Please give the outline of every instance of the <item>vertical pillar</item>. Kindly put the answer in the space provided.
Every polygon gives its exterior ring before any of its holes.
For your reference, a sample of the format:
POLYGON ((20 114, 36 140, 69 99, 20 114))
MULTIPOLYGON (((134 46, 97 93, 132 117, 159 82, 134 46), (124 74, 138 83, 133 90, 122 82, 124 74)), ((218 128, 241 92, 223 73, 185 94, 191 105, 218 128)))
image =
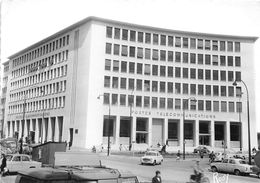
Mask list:
POLYGON ((40 119, 35 119, 34 123, 35 121, 35 143, 38 143, 40 141, 39 136, 40 131, 39 132, 39 128, 40 130, 38 121, 40 119))
POLYGON ((136 139, 136 117, 133 116, 132 119, 132 126, 131 124, 132 129, 131 131, 132 143, 134 141, 135 143, 136 139))
POLYGON ((164 119, 163 132, 163 141, 166 145, 166 141, 168 140, 168 120, 170 119, 166 118, 164 119))
POLYGON ((118 116, 116 117, 115 132, 115 144, 118 145, 119 145, 120 142, 119 141, 120 125, 120 116, 118 116))
POLYGON ((148 132, 148 143, 147 143, 149 147, 153 145, 152 140, 152 134, 153 136, 152 131, 152 119, 153 121, 152 117, 149 117, 148 120, 147 124, 148 126, 148 130, 147 128, 148 132))
POLYGON ((211 137, 210 135, 211 144, 210 142, 211 146, 211 147, 215 147, 215 123, 212 119, 212 121, 210 121, 210 133, 211 137))
POLYGON ((51 118, 46 118, 46 119, 48 122, 48 129, 47 142, 50 141, 52 141, 52 129, 51 118))
POLYGON ((13 133, 14 135, 13 130, 13 121, 10 121, 10 132, 9 136, 12 137, 13 137, 13 133))
POLYGON ((59 142, 59 128, 58 117, 55 117, 55 133, 54 140, 55 142, 59 142))
POLYGON ((179 125, 179 146, 182 147, 183 147, 183 140, 184 136, 183 129, 184 131, 184 126, 182 118, 180 118, 179 125))
POLYGON ((230 122, 228 121, 226 121, 225 136, 226 147, 229 148, 230 148, 230 122))
POLYGON ((194 140, 194 145, 196 148, 199 144, 199 120, 195 120, 195 121, 194 127, 195 125, 194 133, 194 137, 195 135, 194 140))

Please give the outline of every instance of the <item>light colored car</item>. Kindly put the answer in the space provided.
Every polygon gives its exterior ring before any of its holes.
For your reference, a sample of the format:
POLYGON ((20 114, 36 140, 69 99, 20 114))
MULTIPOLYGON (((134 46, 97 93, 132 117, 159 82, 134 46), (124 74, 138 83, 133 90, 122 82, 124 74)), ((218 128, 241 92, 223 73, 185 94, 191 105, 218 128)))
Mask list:
POLYGON ((223 161, 219 162, 214 162, 210 164, 212 172, 219 172, 234 173, 236 175, 244 174, 248 174, 252 173, 252 166, 247 164, 245 160, 232 158, 228 158, 230 159, 224 159, 223 161))
POLYGON ((151 165, 161 164, 163 161, 163 156, 157 151, 147 151, 143 157, 141 157, 140 162, 141 160, 141 164, 153 164, 151 165))
POLYGON ((196 147, 193 152, 194 153, 198 153, 202 152, 203 153, 208 154, 213 151, 211 149, 209 146, 205 146, 201 145, 197 147, 196 147))
POLYGON ((6 154, 7 164, 7 171, 10 172, 18 172, 18 171, 30 168, 40 168, 41 166, 41 162, 32 161, 28 155, 24 154, 8 154, 7 156, 6 154))

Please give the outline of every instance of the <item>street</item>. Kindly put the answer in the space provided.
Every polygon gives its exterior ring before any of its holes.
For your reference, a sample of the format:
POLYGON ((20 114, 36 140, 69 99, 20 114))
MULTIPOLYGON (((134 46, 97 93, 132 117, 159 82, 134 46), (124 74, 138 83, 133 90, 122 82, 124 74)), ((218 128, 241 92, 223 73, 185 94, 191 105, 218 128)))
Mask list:
MULTIPOLYGON (((195 158, 189 158, 185 160, 176 161, 176 158, 165 158, 163 164, 154 166, 148 165, 141 165, 138 157, 119 155, 110 155, 109 157, 104 154, 98 154, 95 156, 91 156, 92 160, 95 157, 97 162, 101 160, 102 165, 113 168, 117 168, 117 169, 130 171, 136 175, 137 175, 139 180, 147 182, 147 181, 151 181, 152 177, 153 177, 156 170, 160 170, 162 175, 163 183, 180 183, 189 182, 189 178, 192 173, 193 175, 193 168, 192 168, 194 164, 195 158)), ((242 176, 228 175, 228 183, 258 183, 259 179, 253 176, 247 177, 249 176, 242 176)), ((204 158, 200 163, 201 167, 204 171, 205 175, 209 178, 212 183, 213 181, 213 174, 207 170, 209 167, 208 162, 208 158, 204 158)), ((1 183, 14 183, 15 176, 6 176, 1 179, 1 183)), ((80 160, 81 156, 77 156, 79 157, 77 161, 83 161, 85 160, 80 160)))

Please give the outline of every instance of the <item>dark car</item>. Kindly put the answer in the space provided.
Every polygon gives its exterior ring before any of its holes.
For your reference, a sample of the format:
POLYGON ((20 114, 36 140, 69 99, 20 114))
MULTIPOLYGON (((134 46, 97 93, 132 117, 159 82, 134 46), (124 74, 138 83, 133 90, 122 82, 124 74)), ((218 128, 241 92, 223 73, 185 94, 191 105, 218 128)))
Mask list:
POLYGON ((106 182, 113 183, 139 183, 138 178, 129 172, 123 172, 116 169, 107 168, 103 167, 80 167, 75 166, 71 167, 39 168, 33 169, 19 172, 15 181, 15 183, 79 183, 77 182, 84 183, 108 183, 106 182))
POLYGON ((200 153, 209 154, 211 152, 209 148, 206 146, 199 146, 194 149, 194 153, 200 153))

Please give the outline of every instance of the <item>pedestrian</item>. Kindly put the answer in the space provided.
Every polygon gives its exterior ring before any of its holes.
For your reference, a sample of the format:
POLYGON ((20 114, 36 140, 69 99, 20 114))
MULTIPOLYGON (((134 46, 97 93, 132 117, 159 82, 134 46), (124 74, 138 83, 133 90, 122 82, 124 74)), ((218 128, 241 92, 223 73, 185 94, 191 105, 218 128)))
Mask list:
POLYGON ((0 170, 0 172, 3 176, 5 172, 4 173, 4 169, 5 169, 7 165, 6 158, 5 154, 2 154, 2 160, 0 170))
POLYGON ((132 147, 132 143, 130 143, 129 147, 129 151, 131 151, 132 147))
POLYGON ((121 152, 122 148, 122 144, 120 144, 119 149, 121 152))
POLYGON ((158 170, 154 173, 156 174, 152 179, 152 183, 162 183, 161 174, 159 170, 158 170))
POLYGON ((256 153, 256 149, 255 146, 252 150, 253 153, 256 153))
POLYGON ((204 153, 201 151, 200 152, 200 156, 202 160, 204 156, 204 153))
POLYGON ((22 154, 23 152, 23 137, 21 137, 19 141, 19 154, 22 154))
POLYGON ((180 150, 178 150, 177 154, 176 161, 180 160, 180 150))

